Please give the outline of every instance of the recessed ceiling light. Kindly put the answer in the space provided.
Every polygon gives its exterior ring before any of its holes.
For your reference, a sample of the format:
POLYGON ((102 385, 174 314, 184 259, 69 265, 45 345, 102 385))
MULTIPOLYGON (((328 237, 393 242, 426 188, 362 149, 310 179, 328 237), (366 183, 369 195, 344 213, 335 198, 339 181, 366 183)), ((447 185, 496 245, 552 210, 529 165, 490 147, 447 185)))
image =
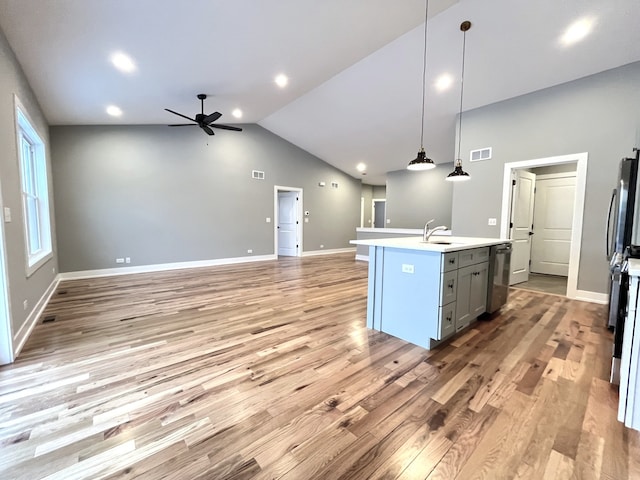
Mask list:
POLYGON ((112 105, 111 105, 106 108, 106 112, 110 115, 116 117, 117 117, 121 116, 123 112, 122 111, 119 107, 112 105))
POLYGON ((243 113, 239 108, 237 108, 232 111, 232 116, 233 116, 238 119, 242 117, 243 113))
POLYGON ((356 169, 360 172, 364 172, 366 169, 366 164, 365 164, 361 162, 356 167, 356 169))
POLYGON ((280 74, 275 77, 275 83, 281 88, 283 88, 287 86, 288 82, 288 78, 285 74, 280 74))
POLYGON ((583 18, 571 24, 564 33, 561 38, 561 42, 566 46, 571 45, 581 40, 585 37, 590 33, 593 26, 593 19, 587 18, 583 18))
POLYGON ((449 74, 446 73, 441 75, 436 79, 435 85, 437 90, 442 92, 450 88, 453 82, 453 77, 449 74))
POLYGON ((121 52, 117 52, 112 54, 110 58, 112 63, 116 68, 122 72, 127 73, 131 73, 136 70, 136 66, 132 59, 127 55, 121 52))

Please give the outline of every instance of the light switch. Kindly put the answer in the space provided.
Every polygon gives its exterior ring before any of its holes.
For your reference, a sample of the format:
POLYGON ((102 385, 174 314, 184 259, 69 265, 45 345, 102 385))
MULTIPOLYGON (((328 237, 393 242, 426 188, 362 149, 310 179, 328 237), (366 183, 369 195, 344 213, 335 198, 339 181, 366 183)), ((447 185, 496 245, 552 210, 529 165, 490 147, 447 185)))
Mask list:
POLYGON ((271 219, 270 217, 266 217, 266 223, 271 223, 271 219))
POLYGON ((4 221, 7 223, 11 222, 11 209, 8 207, 4 207, 4 221))
POLYGON ((309 218, 307 217, 305 217, 304 221, 305 223, 309 223, 309 218))
POLYGON ((386 223, 389 224, 391 223, 391 220, 390 219, 386 219, 386 223))

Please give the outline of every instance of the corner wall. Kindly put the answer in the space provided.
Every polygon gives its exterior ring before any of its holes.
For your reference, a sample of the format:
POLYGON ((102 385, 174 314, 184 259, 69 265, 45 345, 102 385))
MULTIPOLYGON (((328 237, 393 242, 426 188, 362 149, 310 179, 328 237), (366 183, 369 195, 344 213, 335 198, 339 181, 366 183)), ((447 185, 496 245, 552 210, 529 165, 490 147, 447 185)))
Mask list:
POLYGON ((632 155, 632 147, 640 147, 640 61, 588 77, 474 110, 463 113, 462 147, 464 168, 472 175, 472 181, 455 185, 453 193, 453 227, 456 235, 499 237, 500 226, 487 226, 488 217, 500 218, 503 170, 505 163, 584 152, 588 153, 586 193, 578 281, 578 290, 602 293, 608 292, 608 264, 604 250, 605 223, 610 195, 617 181, 619 161, 622 157, 632 155), (472 163, 468 161, 470 149, 493 147, 493 156, 491 160, 472 163))
POLYGON ((3 223, 6 257, 7 281, 9 293, 10 332, 15 347, 26 338, 28 331, 32 326, 39 308, 55 280, 57 269, 57 251, 55 239, 56 226, 54 220, 51 175, 51 152, 49 146, 49 134, 47 122, 19 64, 2 31, 0 31, 0 177, 1 207, 10 209, 11 221, 3 223), (52 237, 53 257, 30 276, 26 276, 26 252, 19 164, 17 148, 14 95, 17 95, 33 122, 35 127, 45 144, 48 166, 52 237), (22 307, 26 300, 27 308, 22 307))

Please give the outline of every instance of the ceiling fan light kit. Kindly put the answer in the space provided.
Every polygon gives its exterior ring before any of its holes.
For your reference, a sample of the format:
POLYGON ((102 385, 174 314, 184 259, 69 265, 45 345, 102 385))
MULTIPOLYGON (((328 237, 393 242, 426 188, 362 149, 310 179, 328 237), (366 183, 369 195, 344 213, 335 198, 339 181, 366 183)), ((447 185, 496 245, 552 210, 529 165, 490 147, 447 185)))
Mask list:
POLYGON ((472 25, 470 21, 465 21, 460 24, 460 29, 463 33, 462 63, 461 76, 460 104, 459 113, 458 137, 457 154, 457 158, 454 169, 444 180, 459 182, 468 180, 471 178, 469 174, 462 169, 462 164, 460 156, 462 129, 463 98, 464 86, 464 70, 465 60, 466 38, 466 32, 470 29, 472 25))
POLYGON ((425 15, 424 38, 423 70, 422 77, 422 107, 421 126, 420 149, 415 159, 410 161, 407 167, 408 170, 415 171, 429 170, 435 168, 435 164, 432 159, 427 157, 423 146, 424 132, 425 104, 425 92, 426 74, 427 54, 428 8, 429 0, 425 0, 425 15))
POLYGON ((208 96, 205 94, 198 94, 197 97, 201 103, 201 112, 195 115, 195 118, 192 118, 167 108, 165 110, 173 114, 189 120, 194 123, 171 124, 167 126, 173 127, 182 126, 198 126, 209 135, 213 137, 214 133, 213 128, 235 131, 242 131, 242 128, 221 124, 213 123, 223 115, 219 112, 215 112, 205 116, 204 109, 204 101, 208 96))

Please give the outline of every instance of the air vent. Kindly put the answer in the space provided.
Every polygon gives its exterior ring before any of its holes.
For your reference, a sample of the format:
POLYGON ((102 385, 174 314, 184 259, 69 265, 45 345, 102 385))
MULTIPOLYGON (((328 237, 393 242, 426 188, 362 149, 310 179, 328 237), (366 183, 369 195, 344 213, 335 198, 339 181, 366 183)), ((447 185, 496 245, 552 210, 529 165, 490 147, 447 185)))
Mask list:
POLYGON ((252 170, 252 177, 253 179, 264 180, 265 178, 265 173, 264 171, 252 170))
POLYGON ((56 320, 56 316, 54 315, 47 315, 49 316, 45 316, 42 322, 43 324, 46 323, 50 323, 55 321, 56 320))
POLYGON ((482 148, 483 149, 472 150, 470 153, 470 162, 489 160, 492 156, 492 147, 482 148))

